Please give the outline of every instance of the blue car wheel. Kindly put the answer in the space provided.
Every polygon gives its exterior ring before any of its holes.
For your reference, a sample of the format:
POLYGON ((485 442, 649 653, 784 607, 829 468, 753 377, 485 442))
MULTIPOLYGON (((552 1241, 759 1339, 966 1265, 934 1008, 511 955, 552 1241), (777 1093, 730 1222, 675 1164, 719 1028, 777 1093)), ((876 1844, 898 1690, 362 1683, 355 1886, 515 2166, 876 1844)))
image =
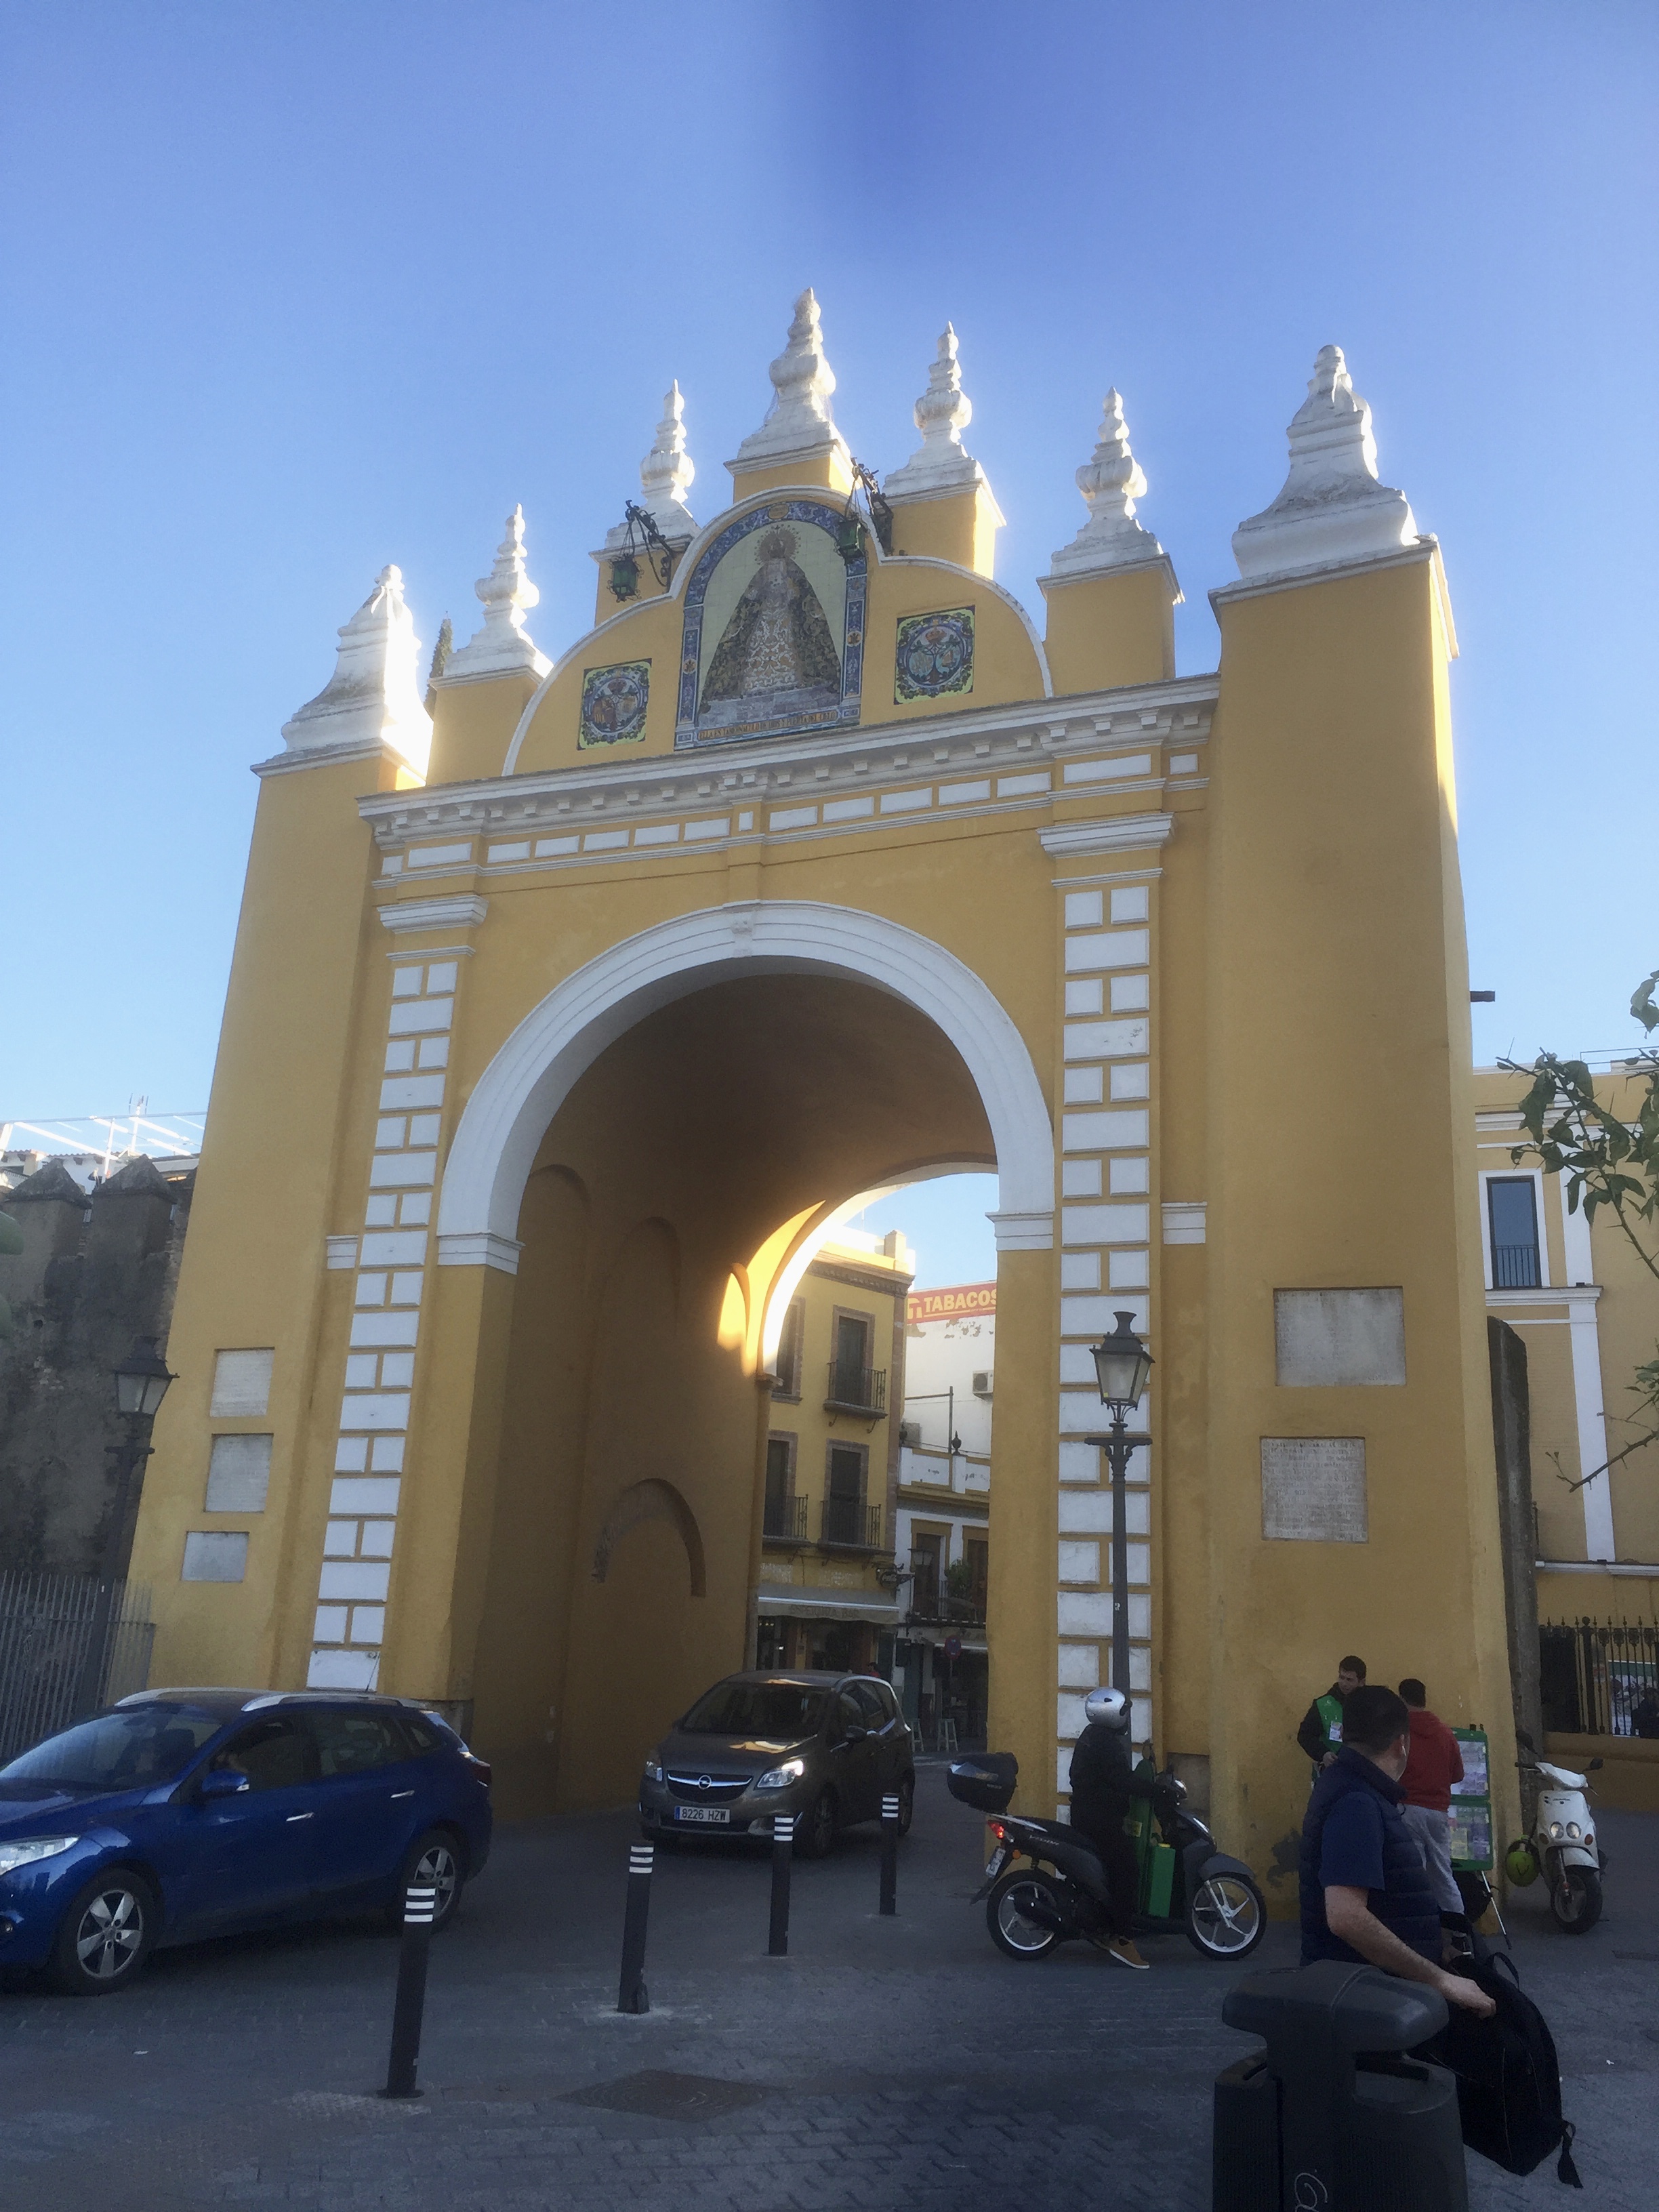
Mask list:
POLYGON ((118 1868, 93 1878, 74 1899, 60 1923, 48 1970, 50 1978, 60 1990, 76 1996, 105 1996, 131 1984, 137 1978, 157 1932, 159 1909, 154 1893, 142 1876, 118 1868))

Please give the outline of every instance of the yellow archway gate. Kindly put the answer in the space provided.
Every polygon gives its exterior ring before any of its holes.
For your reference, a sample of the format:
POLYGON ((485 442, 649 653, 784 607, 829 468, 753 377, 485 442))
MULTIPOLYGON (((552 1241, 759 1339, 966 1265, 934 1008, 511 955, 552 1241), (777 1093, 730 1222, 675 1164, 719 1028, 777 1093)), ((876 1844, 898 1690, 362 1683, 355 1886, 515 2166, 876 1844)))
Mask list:
POLYGON ((1046 635, 990 577, 997 507, 959 436, 966 415, 950 334, 917 415, 924 442, 875 507, 854 502, 810 294, 774 372, 775 409, 732 463, 733 503, 699 529, 676 395, 642 473, 647 503, 600 552, 599 624, 554 665, 532 645, 520 516, 480 587, 485 623, 418 697, 414 629, 393 569, 343 630, 336 679, 289 723, 263 782, 210 1119, 133 1570, 158 1589, 158 1678, 386 1687, 463 1708, 518 1806, 617 1802, 653 1717, 746 1654, 766 1416, 761 1315, 803 1227, 859 1190, 968 1159, 998 1169, 998 1359, 990 1607, 993 1738, 1019 1753, 1024 1803, 1060 1805, 1083 1696, 1109 1664, 1110 1589, 1088 1342, 1127 1305, 1158 1358, 1129 1500, 1134 1733, 1209 1788, 1214 1819, 1279 1898, 1306 1777, 1291 1735, 1342 1650, 1431 1682, 1438 1710, 1492 1727, 1500 1772, 1508 1704, 1466 1089, 1469 1046, 1444 669, 1453 646, 1437 549, 1376 477, 1369 412, 1328 348, 1294 423, 1286 490, 1237 533, 1240 580, 1218 590, 1219 673, 1174 675, 1170 561, 1133 514, 1144 487, 1114 393, 1082 486, 1091 519, 1045 576, 1046 635))

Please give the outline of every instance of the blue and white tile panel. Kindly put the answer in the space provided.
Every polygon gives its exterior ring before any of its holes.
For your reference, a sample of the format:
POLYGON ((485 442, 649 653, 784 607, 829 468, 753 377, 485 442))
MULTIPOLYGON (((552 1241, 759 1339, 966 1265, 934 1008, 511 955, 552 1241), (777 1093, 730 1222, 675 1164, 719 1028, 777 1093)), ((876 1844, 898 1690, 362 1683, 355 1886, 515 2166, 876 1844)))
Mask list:
POLYGON ((441 1128, 459 965, 455 957, 396 957, 364 1231, 361 1237, 332 1484, 307 1680, 310 1687, 376 1688, 407 1437, 414 1365, 428 1261, 441 1128))
MULTIPOLYGON (((1062 1814, 1069 1800, 1069 1763, 1088 1691, 1110 1680, 1110 1491, 1099 1450, 1078 1440, 1106 1426, 1089 1346, 1115 1327, 1114 1312, 1132 1309, 1137 1330, 1148 1334, 1151 1262, 1151 941, 1152 882, 1064 890, 1064 1065, 1059 1202, 1061 1293, 1059 1381, 1056 1794, 1062 1814)), ((1133 1452, 1128 1474, 1128 1568, 1133 1736, 1138 1744, 1152 1737, 1150 1454, 1145 1446, 1133 1452)))

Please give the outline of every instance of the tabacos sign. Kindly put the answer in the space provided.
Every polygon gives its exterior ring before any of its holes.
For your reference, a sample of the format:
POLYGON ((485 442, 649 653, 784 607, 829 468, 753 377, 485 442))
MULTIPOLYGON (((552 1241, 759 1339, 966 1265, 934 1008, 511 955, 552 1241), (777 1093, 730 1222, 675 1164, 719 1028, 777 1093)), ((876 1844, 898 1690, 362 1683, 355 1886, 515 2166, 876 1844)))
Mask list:
POLYGON ((977 1285, 913 1291, 907 1294, 907 1322, 910 1325, 971 1316, 994 1316, 996 1289, 994 1281, 977 1285))

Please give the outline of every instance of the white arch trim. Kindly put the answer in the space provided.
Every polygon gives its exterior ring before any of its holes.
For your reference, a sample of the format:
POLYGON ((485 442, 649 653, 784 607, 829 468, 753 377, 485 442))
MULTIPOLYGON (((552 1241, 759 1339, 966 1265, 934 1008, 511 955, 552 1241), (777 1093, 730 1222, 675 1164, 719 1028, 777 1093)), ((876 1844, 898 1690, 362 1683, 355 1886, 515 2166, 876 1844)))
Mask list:
POLYGON ((1021 1249, 1048 1249, 1052 1243, 1054 1176, 1052 1125, 1030 1056, 1013 1021, 986 983, 953 954, 918 933, 867 912, 814 902, 762 900, 700 910, 621 940, 563 981, 523 1019, 486 1067, 460 1118, 444 1174, 437 1228, 441 1265, 489 1264, 516 1270, 519 1207, 534 1158, 548 1125, 582 1074, 610 1044, 650 1012, 720 980, 772 971, 833 975, 867 982, 913 1006, 942 1030, 963 1058, 984 1105, 996 1152, 1000 1182, 999 1242, 1021 1249))

